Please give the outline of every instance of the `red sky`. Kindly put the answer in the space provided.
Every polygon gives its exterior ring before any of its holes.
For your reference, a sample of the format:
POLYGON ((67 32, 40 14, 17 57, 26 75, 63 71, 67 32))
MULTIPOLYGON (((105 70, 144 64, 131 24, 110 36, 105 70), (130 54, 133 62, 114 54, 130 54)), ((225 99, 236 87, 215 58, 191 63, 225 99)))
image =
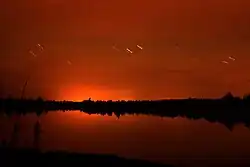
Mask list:
POLYGON ((47 99, 56 99, 79 100, 91 97, 95 99, 147 99, 197 97, 218 97, 230 90, 238 96, 248 92, 250 87, 250 79, 248 75, 250 55, 250 2, 246 0, 211 0, 206 2, 197 0, 121 0, 117 1, 113 0, 45 0, 41 1, 35 0, 8 0, 0 3, 0 20, 1 24, 0 31, 1 38, 0 57, 0 90, 1 96, 14 96, 19 97, 21 93, 21 88, 27 76, 32 75, 27 88, 26 96, 32 97, 41 96, 47 99), (145 48, 130 57, 125 54, 112 49, 114 43, 122 49, 132 48, 139 44, 145 48), (35 58, 28 53, 29 48, 35 50, 35 45, 39 43, 46 49, 35 58), (228 65, 220 63, 223 59, 229 61, 228 65), (233 56, 237 61, 228 60, 229 56, 233 56), (175 47, 175 43, 179 44, 180 50, 175 47), (73 65, 66 64, 69 59, 73 65))

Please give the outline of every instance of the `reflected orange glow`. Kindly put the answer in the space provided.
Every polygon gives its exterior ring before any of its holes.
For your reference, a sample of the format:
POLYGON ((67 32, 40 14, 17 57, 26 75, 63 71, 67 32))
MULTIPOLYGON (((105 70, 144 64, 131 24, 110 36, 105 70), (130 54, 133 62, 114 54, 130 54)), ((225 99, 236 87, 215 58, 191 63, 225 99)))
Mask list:
MULTIPOLYGON (((66 113, 58 112, 57 114, 62 116, 62 120, 60 121, 71 121, 68 123, 72 124, 78 121, 80 121, 86 118, 89 118, 86 120, 90 120, 94 121, 94 120, 99 118, 97 117, 102 117, 101 115, 97 114, 88 114, 83 112, 77 111, 71 111, 66 113), (67 117, 67 119, 64 118, 67 117)), ((111 118, 113 117, 108 117, 111 118)))
MULTIPOLYGON (((210 156, 217 158, 224 155, 226 161, 234 161, 236 157, 250 155, 250 147, 249 143, 250 137, 249 129, 240 125, 236 126, 232 132, 228 130, 225 126, 217 123, 210 123, 202 119, 194 121, 179 117, 174 119, 170 118, 164 118, 141 115, 137 116, 125 115, 127 116, 121 116, 119 120, 114 116, 90 115, 77 111, 71 112, 51 112, 39 118, 43 131, 41 135, 41 145, 44 150, 66 150, 89 153, 95 153, 116 154, 120 156, 132 158, 140 158, 155 161, 169 163, 177 163, 181 160, 187 162, 191 162, 194 158, 202 158, 210 156)), ((38 118, 35 114, 29 114, 21 117, 21 129, 22 137, 19 144, 28 145, 32 143, 32 134, 35 122, 38 118)), ((14 121, 10 121, 6 118, 0 117, 1 121, 0 139, 6 138, 11 135, 12 128, 14 121)))

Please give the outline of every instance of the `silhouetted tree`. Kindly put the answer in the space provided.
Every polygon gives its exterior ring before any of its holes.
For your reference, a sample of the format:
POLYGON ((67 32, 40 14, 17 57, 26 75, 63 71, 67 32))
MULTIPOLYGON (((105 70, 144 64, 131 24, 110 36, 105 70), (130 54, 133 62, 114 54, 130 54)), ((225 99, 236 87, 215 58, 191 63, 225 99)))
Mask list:
POLYGON ((36 100, 38 102, 43 102, 44 101, 42 97, 39 96, 36 100))
POLYGON ((243 96, 243 99, 248 101, 249 99, 250 101, 250 93, 246 94, 243 96))
POLYGON ((225 93, 227 94, 223 96, 222 99, 226 100, 230 100, 234 99, 234 97, 232 93, 231 92, 227 92, 229 93, 225 93))

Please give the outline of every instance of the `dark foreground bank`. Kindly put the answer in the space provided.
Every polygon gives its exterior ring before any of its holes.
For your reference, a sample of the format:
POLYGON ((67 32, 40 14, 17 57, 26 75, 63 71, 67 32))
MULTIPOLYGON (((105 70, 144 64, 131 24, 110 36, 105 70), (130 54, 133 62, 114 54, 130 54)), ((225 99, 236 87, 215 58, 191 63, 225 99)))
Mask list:
POLYGON ((37 150, 31 149, 16 149, 0 147, 0 165, 1 167, 30 166, 39 166, 43 167, 52 166, 56 167, 63 166, 68 166, 72 167, 79 166, 91 167, 95 166, 120 167, 142 167, 146 166, 153 167, 172 167, 169 165, 158 164, 141 160, 136 160, 121 158, 116 156, 110 155, 101 155, 89 154, 71 153, 59 151, 57 152, 49 152, 43 153, 37 150))

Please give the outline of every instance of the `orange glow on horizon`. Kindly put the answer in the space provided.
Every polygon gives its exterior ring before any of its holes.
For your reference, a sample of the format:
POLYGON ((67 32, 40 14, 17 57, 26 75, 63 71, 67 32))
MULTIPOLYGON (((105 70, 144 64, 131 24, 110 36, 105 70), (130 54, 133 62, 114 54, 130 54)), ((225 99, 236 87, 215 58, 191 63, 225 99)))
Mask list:
POLYGON ((1 34, 8 34, 1 44, 0 55, 0 97, 20 97, 20 89, 28 76, 32 75, 24 96, 35 98, 40 95, 46 99, 59 100, 72 100, 77 101, 90 98, 94 100, 145 99, 179 98, 198 97, 215 98, 223 96, 228 90, 237 96, 242 96, 249 91, 249 75, 245 72, 250 70, 249 62, 250 46, 250 0, 223 0, 219 1, 213 0, 208 1, 188 0, 168 1, 164 0, 148 1, 136 0, 130 1, 126 0, 116 1, 88 1, 84 0, 62 1, 45 0, 41 4, 39 0, 31 4, 28 0, 19 1, 8 1, 0 2, 1 22, 1 34), (35 53, 38 49, 38 44, 44 47, 43 51, 35 56, 29 52, 29 48, 35 53), (134 53, 131 55, 127 53, 126 47, 134 53), (143 46, 142 50, 136 46, 143 46), (227 64, 220 63, 227 60, 227 64), (115 45, 117 49, 112 48, 115 45))
POLYGON ((106 88, 102 87, 92 86, 88 87, 79 85, 69 85, 71 86, 67 86, 60 90, 58 98, 58 100, 67 100, 79 102, 90 98, 93 100, 134 100, 131 91, 127 90, 110 90, 106 88))

